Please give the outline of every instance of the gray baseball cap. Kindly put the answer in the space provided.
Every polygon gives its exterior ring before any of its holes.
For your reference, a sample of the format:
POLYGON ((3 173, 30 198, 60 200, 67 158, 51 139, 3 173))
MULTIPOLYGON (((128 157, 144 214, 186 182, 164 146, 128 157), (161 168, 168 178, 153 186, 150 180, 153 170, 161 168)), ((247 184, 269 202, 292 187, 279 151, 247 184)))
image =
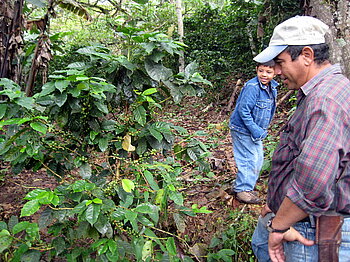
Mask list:
POLYGON ((253 58, 253 60, 260 63, 264 63, 273 59, 286 49, 288 45, 308 45, 325 43, 325 35, 328 30, 328 26, 320 20, 310 16, 295 16, 283 22, 275 27, 274 31, 269 43, 269 46, 266 48, 259 54, 253 58))

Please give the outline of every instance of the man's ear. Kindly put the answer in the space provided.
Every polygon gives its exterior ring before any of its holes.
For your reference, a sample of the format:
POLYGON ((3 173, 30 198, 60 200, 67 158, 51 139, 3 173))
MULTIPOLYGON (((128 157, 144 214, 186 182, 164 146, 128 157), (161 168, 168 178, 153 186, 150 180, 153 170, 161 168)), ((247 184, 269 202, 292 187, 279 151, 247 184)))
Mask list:
POLYGON ((301 53, 301 57, 302 56, 304 60, 304 64, 307 66, 311 65, 314 60, 314 51, 311 47, 307 46, 305 47, 304 47, 301 53))

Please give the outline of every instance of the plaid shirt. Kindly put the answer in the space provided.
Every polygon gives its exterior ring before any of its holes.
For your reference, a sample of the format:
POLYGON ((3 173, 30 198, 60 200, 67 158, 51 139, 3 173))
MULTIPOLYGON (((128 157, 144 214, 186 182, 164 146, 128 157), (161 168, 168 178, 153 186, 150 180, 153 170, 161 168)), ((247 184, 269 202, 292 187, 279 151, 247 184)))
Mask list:
POLYGON ((289 199, 306 213, 318 216, 327 211, 335 208, 338 212, 350 215, 350 167, 342 174, 346 165, 350 165, 350 81, 342 75, 340 65, 334 65, 325 69, 300 88, 298 94, 297 109, 282 131, 279 145, 275 151, 272 161, 272 169, 269 177, 267 202, 272 211, 276 213, 285 197, 289 199))

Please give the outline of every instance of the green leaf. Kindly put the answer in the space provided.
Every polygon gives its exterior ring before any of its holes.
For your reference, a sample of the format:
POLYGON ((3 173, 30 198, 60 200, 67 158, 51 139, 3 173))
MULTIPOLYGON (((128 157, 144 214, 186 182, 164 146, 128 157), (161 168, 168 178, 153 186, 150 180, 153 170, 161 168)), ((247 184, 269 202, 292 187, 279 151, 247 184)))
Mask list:
POLYGON ((133 183, 134 182, 128 179, 122 179, 122 186, 124 190, 125 191, 130 193, 135 187, 135 184, 133 183))
POLYGON ((88 200, 85 200, 81 202, 76 206, 74 207, 73 212, 74 213, 82 214, 86 209, 87 208, 87 204, 88 200))
POLYGON ((4 229, 0 231, 0 254, 9 247, 10 247, 10 246, 12 242, 12 238, 8 230, 7 230, 4 229))
POLYGON ((29 200, 35 199, 36 198, 41 194, 48 191, 41 189, 35 189, 28 193, 27 194, 24 199, 29 200))
POLYGON ((128 210, 125 212, 125 216, 127 220, 128 219, 130 222, 134 222, 136 219, 138 214, 135 212, 128 210))
POLYGON ((220 258, 226 262, 231 262, 232 260, 232 256, 236 253, 233 250, 229 249, 222 249, 217 253, 220 258))
POLYGON ((108 138, 100 138, 98 141, 98 145, 99 147, 102 152, 106 151, 106 150, 108 147, 108 138))
POLYGON ((96 198, 92 200, 93 203, 98 204, 102 204, 102 200, 98 198, 96 198))
POLYGON ((177 254, 175 242, 173 237, 169 237, 171 238, 168 238, 166 244, 166 248, 169 253, 170 254, 175 256, 177 254))
POLYGON ((31 97, 22 97, 17 99, 16 98, 15 103, 30 110, 33 108, 34 103, 34 99, 31 97))
POLYGON ((17 262, 21 261, 21 258, 23 255, 29 248, 27 244, 21 244, 14 253, 14 254, 11 261, 13 262, 17 262))
POLYGON ((7 226, 6 222, 2 221, 0 221, 0 230, 6 229, 7 230, 8 229, 7 226))
POLYGON ((44 134, 46 134, 47 130, 47 126, 44 124, 40 122, 34 122, 30 123, 30 126, 35 130, 44 134))
POLYGON ((142 249, 142 261, 144 261, 148 258, 152 256, 152 242, 153 241, 149 240, 147 241, 146 241, 142 249))
POLYGON ((0 119, 1 119, 5 116, 6 112, 7 106, 6 104, 0 104, 0 119))
POLYGON ((157 139, 158 142, 161 142, 163 138, 163 136, 160 132, 153 128, 150 128, 148 129, 152 136, 157 139))
POLYGON ((103 103, 99 101, 94 101, 94 103, 99 110, 100 111, 105 114, 108 114, 109 113, 107 105, 106 105, 103 103))
POLYGON ((147 96, 155 93, 158 92, 156 88, 148 88, 150 89, 146 89, 146 90, 142 92, 142 96, 143 95, 147 96))
POLYGON ((85 190, 85 187, 87 183, 85 180, 79 180, 75 182, 73 183, 75 184, 71 185, 72 190, 75 192, 81 192, 85 190))
POLYGON ((64 238, 60 237, 58 237, 54 239, 53 238, 52 245, 56 251, 56 256, 57 256, 63 252, 66 248, 66 244, 64 240, 64 238))
POLYGON ((60 92, 61 93, 67 88, 70 82, 66 80, 59 80, 55 82, 55 86, 57 90, 58 89, 60 92))
POLYGON ((135 2, 139 4, 144 4, 148 3, 148 0, 132 0, 135 2))
POLYGON ((89 179, 91 177, 92 173, 92 171, 90 165, 88 163, 84 163, 80 166, 79 171, 79 172, 82 178, 85 179, 89 179))
POLYGON ((51 208, 47 207, 41 214, 39 220, 38 219, 38 224, 40 228, 44 228, 46 227, 53 222, 53 215, 54 211, 51 208))
POLYGON ((144 126, 146 122, 146 112, 145 108, 141 105, 139 105, 133 112, 134 117, 137 123, 138 123, 142 126, 144 126))
POLYGON ((173 215, 176 226, 179 232, 184 233, 186 229, 186 224, 184 219, 183 216, 182 216, 178 213, 174 213, 173 215))
POLYGON ((39 200, 37 199, 33 199, 26 203, 21 210, 21 217, 25 216, 29 216, 33 214, 37 211, 38 211, 41 205, 39 204, 39 200))
POLYGON ((46 96, 51 93, 55 91, 56 87, 55 89, 55 83, 53 82, 49 82, 47 83, 42 86, 42 91, 37 95, 40 96, 46 96))
POLYGON ((112 231, 112 229, 111 225, 108 220, 106 216, 103 215, 102 214, 94 225, 94 227, 98 230, 100 234, 105 235, 108 231, 112 231))
POLYGON ((40 8, 45 8, 47 4, 44 0, 26 0, 27 2, 32 4, 40 8))
POLYGON ((170 190, 169 198, 172 200, 178 205, 182 206, 184 201, 182 194, 177 192, 171 191, 170 190))
POLYGON ((55 102, 57 106, 62 107, 62 105, 66 102, 67 98, 67 93, 65 92, 61 93, 63 94, 55 95, 54 98, 54 102, 55 102))
POLYGON ((8 223, 8 229, 11 233, 13 229, 13 227, 17 224, 18 224, 19 221, 17 216, 12 215, 9 220, 8 223))
POLYGON ((29 251, 24 253, 21 257, 21 261, 40 262, 40 259, 41 255, 40 251, 36 250, 29 250, 29 251))
POLYGON ((141 203, 143 204, 138 205, 134 210, 140 213, 144 213, 145 214, 153 212, 153 211, 150 205, 146 203, 141 203))
POLYGON ((146 71, 150 77, 154 80, 159 81, 164 80, 168 80, 173 74, 172 70, 163 66, 162 64, 157 64, 151 61, 147 61, 146 63, 145 61, 145 67, 146 71))
POLYGON ((162 204, 162 203, 164 199, 165 194, 165 190, 163 189, 159 189, 157 192, 156 196, 155 201, 157 204, 162 204))
POLYGON ((101 205, 92 203, 92 204, 88 206, 85 212, 85 217, 88 222, 92 225, 94 225, 96 222, 100 213, 101 205))
POLYGON ((22 231, 27 229, 27 228, 31 226, 31 223, 27 221, 23 221, 17 224, 13 227, 12 232, 14 234, 16 234, 22 231))
POLYGON ((107 243, 110 251, 113 255, 116 254, 118 254, 118 247, 116 241, 112 240, 114 239, 109 239, 107 243))
POLYGON ((145 170, 144 173, 143 173, 146 179, 150 186, 153 190, 159 190, 159 186, 158 185, 154 179, 153 174, 147 170, 145 170))
POLYGON ((197 204, 193 204, 192 207, 193 212, 196 213, 210 213, 214 212, 206 209, 208 208, 204 206, 199 209, 198 210, 198 206, 197 204))

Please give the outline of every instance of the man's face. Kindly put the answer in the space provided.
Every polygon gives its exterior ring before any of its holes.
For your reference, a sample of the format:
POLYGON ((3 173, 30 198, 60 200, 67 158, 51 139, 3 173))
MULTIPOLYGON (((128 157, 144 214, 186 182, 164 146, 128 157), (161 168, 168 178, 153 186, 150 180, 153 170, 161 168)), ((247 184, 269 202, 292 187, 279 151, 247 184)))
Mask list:
POLYGON ((263 85, 267 85, 273 78, 275 76, 275 72, 274 68, 269 66, 259 65, 257 68, 257 74, 258 78, 263 85))
POLYGON ((307 75, 307 71, 305 67, 303 65, 301 56, 299 56, 296 60, 292 61, 290 54, 285 51, 284 51, 275 58, 276 66, 276 73, 280 75, 283 82, 290 90, 296 90, 298 89, 306 83, 307 75))

